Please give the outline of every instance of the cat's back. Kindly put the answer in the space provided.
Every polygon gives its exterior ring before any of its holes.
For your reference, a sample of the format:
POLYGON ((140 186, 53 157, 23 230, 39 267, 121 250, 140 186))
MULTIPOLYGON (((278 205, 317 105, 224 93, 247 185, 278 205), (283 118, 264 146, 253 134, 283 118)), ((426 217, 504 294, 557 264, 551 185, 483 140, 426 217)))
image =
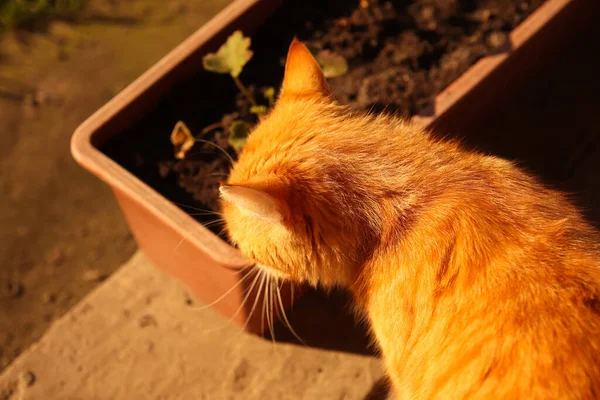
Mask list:
POLYGON ((461 398, 460 393, 468 398, 547 399, 552 398, 579 399, 600 397, 600 236, 597 229, 588 223, 566 195, 543 185, 511 163, 497 158, 467 153, 446 161, 455 165, 446 169, 424 187, 421 199, 426 205, 402 235, 390 235, 383 256, 372 270, 374 285, 369 293, 372 298, 369 303, 374 330, 396 368, 397 386, 415 398, 461 398), (390 281, 401 281, 395 292, 389 290, 390 281))

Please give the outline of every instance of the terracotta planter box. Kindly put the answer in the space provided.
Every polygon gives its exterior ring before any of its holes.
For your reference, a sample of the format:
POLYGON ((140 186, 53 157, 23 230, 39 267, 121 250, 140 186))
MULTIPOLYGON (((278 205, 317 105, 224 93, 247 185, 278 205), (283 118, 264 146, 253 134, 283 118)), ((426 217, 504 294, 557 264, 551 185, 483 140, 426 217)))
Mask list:
MULTIPOLYGON (((140 247, 155 264, 183 282, 202 302, 211 303, 222 296, 239 281, 242 276, 239 269, 249 263, 240 253, 175 205, 100 151, 99 146, 111 137, 121 134, 136 121, 147 115, 170 88, 192 76, 202 64, 201 59, 205 53, 216 50, 233 31, 240 29, 248 35, 261 25, 282 2, 277 0, 236 0, 78 127, 72 139, 72 153, 77 162, 111 186, 134 235, 140 247)), ((467 124, 476 124, 501 101, 505 101, 522 80, 529 77, 551 57, 552 50, 568 40, 591 14, 589 10, 595 1, 548 0, 511 33, 509 47, 503 52, 480 60, 436 98, 434 108, 414 118, 417 123, 444 131, 458 131, 467 124)), ((250 294, 248 303, 242 307, 248 285, 240 284, 212 307, 227 318, 248 331, 258 333, 262 330, 261 312, 256 312, 246 325, 255 295, 250 294)))

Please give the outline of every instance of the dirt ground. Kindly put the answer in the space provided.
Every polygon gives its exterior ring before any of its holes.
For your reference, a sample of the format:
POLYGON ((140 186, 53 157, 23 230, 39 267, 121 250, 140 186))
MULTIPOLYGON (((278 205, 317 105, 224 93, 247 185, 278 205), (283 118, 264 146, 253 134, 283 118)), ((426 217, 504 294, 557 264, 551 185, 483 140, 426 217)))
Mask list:
POLYGON ((82 169, 71 159, 69 141, 75 127, 227 4, 229 0, 178 0, 163 2, 149 0, 119 1, 90 0, 90 4, 77 23, 54 22, 44 32, 20 32, 0 37, 0 371, 43 334, 51 322, 64 313, 134 253, 136 246, 108 187, 82 169))
POLYGON ((184 305, 189 296, 180 283, 150 263, 141 252, 137 252, 128 262, 54 324, 42 338, 0 374, 0 400, 89 399, 102 400, 125 399, 180 400, 380 400, 387 399, 383 366, 380 359, 371 356, 283 343, 276 343, 242 332, 213 310, 184 305))

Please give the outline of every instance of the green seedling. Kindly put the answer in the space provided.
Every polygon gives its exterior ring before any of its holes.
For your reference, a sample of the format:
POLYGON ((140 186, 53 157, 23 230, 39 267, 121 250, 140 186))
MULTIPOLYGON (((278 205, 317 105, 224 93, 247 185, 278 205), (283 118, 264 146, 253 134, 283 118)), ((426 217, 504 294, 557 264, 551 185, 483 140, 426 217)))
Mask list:
POLYGON ((258 106, 254 106, 250 107, 250 113, 257 115, 263 114, 267 112, 267 106, 261 105, 256 105, 258 106))
POLYGON ((242 120, 238 120, 233 122, 229 129, 229 137, 228 141, 231 146, 239 153, 244 147, 249 134, 252 128, 250 124, 242 120))
POLYGON ((269 102, 269 106, 271 106, 274 104, 276 91, 275 92, 275 88, 271 87, 269 87, 264 90, 263 95, 268 101, 269 102))
MULTIPOLYGON (((275 102, 276 90, 272 87, 265 88, 262 95, 268 104, 258 104, 252 93, 241 81, 239 77, 245 65, 251 60, 253 53, 250 49, 251 39, 243 35, 241 31, 234 31, 227 40, 216 52, 205 55, 203 59, 203 66, 208 71, 223 74, 229 74, 240 91, 247 99, 250 104, 249 112, 258 119, 261 115, 265 114, 275 102)), ((200 132, 200 137, 217 129, 227 130, 228 134, 228 143, 238 153, 244 148, 246 140, 254 125, 244 120, 236 119, 234 121, 225 123, 221 122, 214 123, 206 127, 200 132)), ((348 72, 348 66, 346 60, 341 56, 327 50, 311 50, 322 68, 325 76, 328 78, 340 76, 348 72)), ((175 150, 175 157, 182 160, 198 139, 195 139, 183 122, 179 121, 176 125, 171 135, 171 140, 175 150)))
POLYGON ((342 56, 328 50, 323 50, 318 52, 315 57, 321 67, 326 78, 331 78, 341 76, 347 73, 348 69, 348 65, 346 59, 342 56))
POLYGON ((203 65, 206 70, 212 72, 231 75, 238 89, 245 95, 252 106, 257 106, 255 99, 249 91, 243 84, 239 78, 244 66, 252 58, 253 53, 250 49, 251 39, 243 36, 242 32, 238 30, 231 34, 225 43, 220 47, 216 53, 210 53, 204 56, 203 61, 203 65))

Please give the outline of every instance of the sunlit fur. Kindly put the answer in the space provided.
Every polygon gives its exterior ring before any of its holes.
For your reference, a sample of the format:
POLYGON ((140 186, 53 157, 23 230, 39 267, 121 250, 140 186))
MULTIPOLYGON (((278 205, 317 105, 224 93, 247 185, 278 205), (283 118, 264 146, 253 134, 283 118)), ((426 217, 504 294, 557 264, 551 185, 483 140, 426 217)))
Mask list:
MULTIPOLYGON (((277 202, 282 218, 279 222, 258 218, 229 202, 222 202, 229 236, 248 257, 290 279, 328 286, 348 286, 356 298, 356 306, 367 317, 399 399, 590 399, 600 397, 600 248, 598 231, 591 227, 561 193, 549 190, 506 160, 465 151, 456 143, 437 140, 396 117, 357 115, 335 102, 314 80, 314 63, 303 57, 292 66, 289 58, 281 97, 250 137, 226 184, 249 187, 266 192, 277 202), (301 92, 285 92, 286 80, 303 73, 308 86, 301 92)), ((300 52, 304 49, 293 45, 290 51, 300 52)))

